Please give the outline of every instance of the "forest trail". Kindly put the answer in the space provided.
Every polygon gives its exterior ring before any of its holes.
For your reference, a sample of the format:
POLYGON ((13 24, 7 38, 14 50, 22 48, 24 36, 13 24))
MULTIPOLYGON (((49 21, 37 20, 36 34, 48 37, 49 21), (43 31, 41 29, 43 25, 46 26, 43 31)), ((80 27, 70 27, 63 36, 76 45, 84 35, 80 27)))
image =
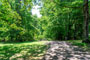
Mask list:
POLYGON ((67 42, 63 41, 59 42, 61 41, 53 41, 48 43, 50 46, 45 55, 44 56, 43 60, 90 60, 90 52, 87 52, 85 51, 81 48, 77 46, 74 46, 67 42))

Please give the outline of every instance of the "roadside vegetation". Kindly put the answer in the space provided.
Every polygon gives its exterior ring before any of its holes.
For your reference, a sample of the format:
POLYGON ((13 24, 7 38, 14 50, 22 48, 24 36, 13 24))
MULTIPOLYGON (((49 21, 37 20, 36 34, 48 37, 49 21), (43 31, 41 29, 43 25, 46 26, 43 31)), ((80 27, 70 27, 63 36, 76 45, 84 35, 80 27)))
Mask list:
MULTIPOLYGON (((88 51, 90 51, 90 32, 89 33, 90 27, 90 12, 90 0, 0 0, 0 60, 9 60, 11 59, 16 60, 18 58, 30 58, 31 60, 35 59, 38 60, 43 57, 44 54, 48 46, 46 44, 45 46, 46 41, 66 41, 72 43, 72 45, 76 45, 83 48, 84 49, 88 51), (33 15, 32 13, 32 9, 38 9, 38 11, 41 15, 41 17, 37 17, 37 15, 33 15), (41 5, 42 7, 39 6, 41 5), (39 7, 41 8, 36 8, 39 7)), ((36 12, 37 14, 37 11, 36 12)))
POLYGON ((90 53, 90 44, 86 43, 82 43, 82 40, 69 40, 68 43, 69 41, 72 45, 77 46, 80 48, 84 49, 85 51, 89 51, 90 53))
POLYGON ((9 59, 13 60, 17 60, 19 58, 26 59, 30 59, 34 60, 32 59, 37 60, 42 59, 44 54, 45 54, 47 46, 47 45, 44 44, 47 42, 44 41, 42 42, 29 42, 25 43, 27 42, 23 43, 0 43, 0 60, 11 60, 9 59))

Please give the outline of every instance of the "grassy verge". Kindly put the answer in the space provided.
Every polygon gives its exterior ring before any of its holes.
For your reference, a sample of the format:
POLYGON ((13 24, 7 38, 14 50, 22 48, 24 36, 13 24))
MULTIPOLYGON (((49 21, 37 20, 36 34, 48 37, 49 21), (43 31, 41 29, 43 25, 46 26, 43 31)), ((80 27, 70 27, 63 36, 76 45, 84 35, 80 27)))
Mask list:
POLYGON ((45 43, 47 42, 44 41, 40 41, 42 42, 32 42, 18 43, 4 43, 6 44, 0 43, 0 60, 11 60, 9 59, 13 60, 17 60, 18 59, 19 60, 20 58, 25 59, 30 58, 28 59, 35 60, 40 60, 40 59, 44 54, 46 50, 47 45, 46 47, 45 43))
POLYGON ((82 43, 82 40, 69 40, 68 42, 72 43, 72 45, 75 45, 80 47, 81 48, 82 48, 87 51, 90 51, 90 44, 82 43))

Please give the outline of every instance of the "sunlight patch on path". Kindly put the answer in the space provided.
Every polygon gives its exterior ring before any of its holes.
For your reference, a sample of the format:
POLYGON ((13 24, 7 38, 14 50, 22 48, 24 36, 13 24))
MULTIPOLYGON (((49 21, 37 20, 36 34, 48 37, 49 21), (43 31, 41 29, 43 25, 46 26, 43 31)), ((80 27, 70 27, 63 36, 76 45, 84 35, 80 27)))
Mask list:
POLYGON ((64 41, 59 42, 61 41, 53 41, 49 43, 50 47, 46 53, 43 59, 44 60, 90 60, 90 52, 87 52, 83 50, 84 49, 77 47, 79 46, 73 46, 69 43, 64 41))

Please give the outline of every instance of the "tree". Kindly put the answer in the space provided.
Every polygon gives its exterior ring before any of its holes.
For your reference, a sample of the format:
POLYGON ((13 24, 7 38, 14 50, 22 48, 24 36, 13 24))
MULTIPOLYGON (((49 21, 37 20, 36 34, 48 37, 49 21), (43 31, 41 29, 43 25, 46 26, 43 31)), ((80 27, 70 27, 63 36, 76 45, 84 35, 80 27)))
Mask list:
POLYGON ((89 36, 89 10, 88 1, 90 0, 84 0, 84 38, 83 42, 88 43, 90 43, 89 36))
POLYGON ((44 0, 44 4, 41 12, 43 16, 44 20, 43 18, 42 21, 47 22, 42 24, 46 24, 42 26, 43 30, 43 34, 48 38, 50 38, 54 40, 72 40, 73 39, 77 40, 80 39, 78 40, 82 39, 83 33, 82 35, 83 31, 83 21, 81 20, 83 20, 82 16, 83 18, 83 13, 82 8, 78 8, 81 7, 83 5, 83 1, 81 0, 60 0, 62 1, 58 0, 51 0, 47 1, 49 0, 44 0))
POLYGON ((9 42, 13 41, 11 42, 16 42, 29 41, 34 40, 35 34, 38 34, 36 32, 37 30, 35 26, 36 22, 34 22, 35 20, 31 15, 32 1, 30 0, 0 0, 0 41, 7 42, 8 41, 9 42))

